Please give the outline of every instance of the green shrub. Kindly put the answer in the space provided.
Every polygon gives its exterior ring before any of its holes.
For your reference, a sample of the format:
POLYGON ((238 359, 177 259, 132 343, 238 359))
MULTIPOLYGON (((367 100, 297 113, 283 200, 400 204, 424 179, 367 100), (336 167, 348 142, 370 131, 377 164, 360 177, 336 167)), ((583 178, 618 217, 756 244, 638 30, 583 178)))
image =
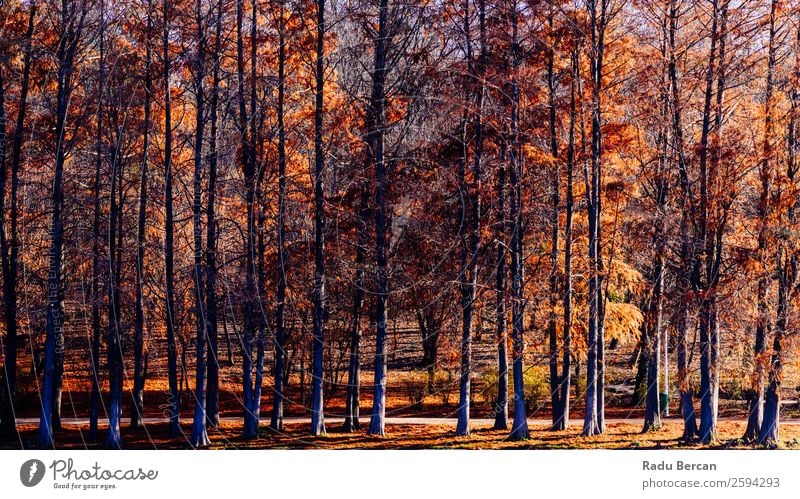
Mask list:
POLYGON ((442 404, 449 405, 452 396, 458 393, 458 379, 453 371, 448 369, 438 369, 434 376, 434 384, 435 392, 440 395, 442 404))
MULTIPOLYGON (((721 377, 719 389, 721 399, 734 400, 744 400, 749 398, 752 393, 752 389, 748 386, 745 386, 745 382, 750 380, 746 377, 732 376, 734 377, 721 377)), ((699 389, 697 393, 700 393, 699 389)))
POLYGON ((413 408, 418 409, 422 408, 422 403, 427 393, 428 383, 427 371, 422 370, 411 370, 406 379, 406 393, 413 408))
MULTIPOLYGON (((549 399, 550 391, 548 370, 542 367, 529 367, 523 373, 523 382, 525 403, 528 411, 538 411, 549 399)), ((496 398, 499 380, 499 375, 497 369, 493 368, 483 372, 479 378, 485 401, 494 401, 496 398)), ((509 400, 513 399, 514 385, 513 374, 510 367, 508 373, 509 395, 509 400)))

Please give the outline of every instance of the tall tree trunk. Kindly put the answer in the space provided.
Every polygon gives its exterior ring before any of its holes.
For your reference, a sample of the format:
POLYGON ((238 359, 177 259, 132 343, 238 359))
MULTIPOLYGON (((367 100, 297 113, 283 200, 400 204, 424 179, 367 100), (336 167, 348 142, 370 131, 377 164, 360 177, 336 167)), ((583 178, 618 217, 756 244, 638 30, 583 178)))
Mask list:
POLYGON ((217 257, 217 243, 216 197, 218 170, 218 118, 220 75, 220 67, 222 59, 222 28, 223 2, 219 0, 217 4, 214 55, 210 110, 210 128, 208 166, 209 172, 206 217, 207 228, 205 264, 206 280, 206 307, 208 343, 206 411, 208 423, 214 427, 219 426, 219 359, 218 342, 217 257))
POLYGON ((170 12, 172 8, 169 0, 163 0, 163 52, 162 57, 165 100, 164 105, 165 124, 164 137, 165 199, 165 277, 166 321, 168 356, 168 376, 169 392, 168 407, 169 425, 168 434, 171 438, 181 434, 180 421, 180 398, 178 382, 177 351, 175 323, 174 248, 173 178, 172 165, 172 118, 171 91, 171 64, 169 42, 170 27, 169 22, 170 12))
POLYGON ((325 289, 324 246, 325 215, 324 206, 324 191, 323 180, 325 161, 323 146, 324 80, 325 0, 316 0, 317 10, 316 71, 316 84, 314 122, 315 128, 314 145, 315 151, 314 186, 315 216, 315 272, 314 295, 314 318, 312 410, 311 434, 317 436, 325 433, 323 410, 323 349, 326 293, 325 289))
POLYGON ((575 155, 575 129, 577 113, 576 93, 579 67, 579 45, 576 41, 572 56, 572 80, 570 90, 570 115, 566 161, 567 175, 565 207, 564 252, 563 314, 562 369, 559 384, 560 391, 558 412, 553 428, 555 430, 565 430, 569 427, 570 407, 570 398, 572 347, 572 240, 574 195, 573 186, 575 155))
MULTIPOLYGON (((462 282, 462 301, 463 311, 460 388, 458 417, 456 435, 465 436, 470 434, 469 426, 471 397, 472 327, 474 314, 477 285, 478 255, 480 249, 481 185, 481 176, 484 140, 483 133, 483 105, 485 89, 484 77, 487 54, 485 0, 478 0, 479 38, 479 58, 476 65, 473 60, 470 29, 469 0, 465 0, 464 17, 464 26, 467 45, 467 59, 470 81, 469 88, 475 89, 467 93, 474 101, 473 120, 474 136, 474 145, 471 181, 465 191, 469 213, 468 244, 467 259, 462 282)), ((464 161, 467 162, 468 143, 465 141, 464 161)))
MULTIPOLYGON (((285 318, 287 255, 285 247, 286 175, 286 151, 285 106, 285 70, 286 58, 285 23, 284 19, 285 9, 284 3, 280 1, 278 27, 279 38, 278 47, 278 102, 277 117, 278 139, 278 203, 277 226, 277 245, 278 263, 277 272, 275 349, 273 414, 271 428, 278 431, 282 428, 282 417, 284 401, 283 372, 285 368, 286 344, 285 318)), ((322 403, 322 393, 320 384, 320 403, 322 403)))
MULTIPOLYGON (((647 388, 645 402, 645 415, 643 431, 661 427, 660 387, 660 359, 662 335, 662 316, 665 262, 664 249, 664 235, 659 228, 664 226, 664 220, 658 222, 658 228, 654 236, 656 252, 653 273, 653 288, 647 312, 648 317, 645 326, 645 334, 649 337, 645 354, 647 355, 647 388)), ((664 208, 663 201, 666 195, 665 187, 658 187, 659 207, 660 213, 664 208)))
MULTIPOLYGON (((768 372, 768 383, 766 391, 763 418, 758 438, 759 445, 777 446, 779 442, 782 371, 784 356, 784 343, 791 311, 791 301, 795 293, 798 276, 798 262, 796 253, 782 243, 778 248, 777 262, 778 292, 777 317, 771 359, 768 372)), ((800 74, 800 54, 797 50, 800 45, 800 30, 797 29, 795 43, 795 66, 791 77, 790 102, 787 137, 787 167, 788 193, 796 192, 796 177, 798 169, 796 161, 797 144, 796 133, 798 91, 797 87, 800 74)), ((798 203, 795 199, 788 209, 788 214, 779 221, 787 228, 795 226, 798 203)))
POLYGON ((195 63, 195 127, 194 152, 193 203, 192 207, 193 221, 193 277, 195 301, 196 331, 194 413, 190 445, 194 447, 208 446, 210 442, 207 434, 206 415, 206 338, 208 331, 205 301, 204 263, 202 213, 202 185, 204 164, 203 145, 205 126, 205 96, 204 81, 206 74, 206 35, 201 0, 197 0, 195 6, 196 36, 197 50, 195 63))
POLYGON ((688 179, 687 162, 684 151, 684 146, 681 103, 678 83, 676 37, 679 13, 677 0, 669 0, 669 59, 668 66, 674 147, 679 173, 681 192, 679 199, 681 210, 680 229, 680 269, 678 275, 678 287, 680 303, 676 328, 678 333, 678 340, 676 349, 681 412, 684 422, 683 441, 691 441, 697 436, 697 425, 690 380, 687 352, 689 317, 689 303, 691 291, 690 276, 694 257, 689 232, 689 218, 694 212, 694 202, 688 179))
POLYGON ((136 273, 134 341, 134 374, 132 400, 133 404, 130 427, 135 429, 141 427, 144 413, 144 396, 145 378, 144 365, 145 349, 144 266, 148 196, 149 151, 150 139, 152 79, 151 71, 152 57, 152 51, 150 38, 153 27, 152 14, 153 5, 152 0, 148 0, 147 9, 147 30, 145 43, 144 106, 144 123, 138 212, 137 227, 137 250, 136 273))
MULTIPOLYGON (((18 191, 19 185, 19 173, 27 107, 31 67, 31 50, 37 7, 36 2, 31 2, 29 10, 28 21, 24 44, 23 68, 18 101, 18 108, 11 152, 9 209, 7 214, 6 203, 7 155, 7 142, 4 104, 0 101, 0 106, 4 115, 0 129, 3 150, 0 157, 3 162, 2 175, 2 193, 0 201, 2 212, 0 223, 0 240, 2 256, 3 288, 3 303, 6 334, 4 369, 4 395, 0 396, 0 434, 10 435, 16 433, 15 414, 17 367, 17 338, 18 334, 17 313, 17 282, 19 259, 18 223, 19 217, 18 191), (8 230, 5 226, 9 221, 8 230)), ((4 92, 0 80, 0 95, 4 92)))
POLYGON ((252 439, 255 435, 250 410, 253 388, 252 370, 253 360, 254 323, 256 286, 255 281, 255 243, 254 239, 255 167, 251 161, 251 148, 248 123, 249 119, 246 105, 244 43, 243 23, 244 13, 244 0, 236 0, 237 60, 237 92, 239 112, 239 137, 241 141, 241 159, 245 188, 246 218, 246 227, 244 248, 246 281, 244 294, 243 313, 243 358, 242 363, 244 408, 243 425, 243 437, 252 439))
POLYGON ((62 0, 59 12, 59 34, 57 52, 57 74, 54 173, 51 196, 52 212, 47 290, 46 336, 40 419, 36 442, 37 448, 53 448, 55 444, 53 433, 58 427, 59 378, 58 359, 63 360, 64 343, 63 328, 63 309, 62 264, 64 233, 63 210, 64 199, 63 188, 63 177, 68 145, 65 131, 67 126, 69 110, 69 103, 73 88, 74 65, 85 25, 87 10, 84 5, 80 10, 74 1, 62 0))
POLYGON ((772 0, 769 18, 769 32, 764 112, 764 132, 761 161, 759 167, 759 176, 761 188, 757 210, 759 218, 759 228, 756 253, 761 269, 757 283, 757 308, 758 314, 755 331, 754 360, 754 371, 751 378, 752 383, 749 407, 748 424, 743 438, 747 441, 759 440, 764 407, 764 383, 771 358, 766 349, 766 339, 769 328, 767 294, 770 276, 770 269, 768 252, 770 244, 768 240, 771 188, 773 172, 772 170, 774 102, 773 95, 773 77, 775 62, 775 52, 776 16, 777 0, 772 0))
POLYGON ((359 413, 360 409, 360 367, 361 359, 360 355, 362 306, 364 298, 364 285, 363 281, 365 260, 369 234, 368 226, 369 220, 368 208, 369 204, 369 189, 364 184, 361 188, 360 200, 358 208, 358 243, 356 248, 355 267, 355 275, 353 281, 353 295, 351 325, 350 353, 348 367, 348 379, 344 425, 344 431, 351 432, 360 429, 359 413))
POLYGON ((589 303, 588 328, 587 383, 583 437, 604 433, 604 340, 603 327, 604 301, 602 283, 601 222, 602 134, 601 97, 605 30, 606 24, 606 0, 600 0, 599 13, 597 0, 589 0, 588 5, 591 23, 590 69, 592 82, 591 150, 590 172, 586 172, 589 243, 589 258, 590 270, 588 296, 589 303))
POLYGON ((556 96, 555 63, 555 45, 553 19, 555 11, 551 5, 547 20, 547 27, 551 45, 547 48, 546 79, 548 90, 548 110, 550 153, 552 157, 552 163, 550 184, 551 206, 550 221, 551 237, 549 292, 548 338, 549 344, 549 374, 552 424, 554 429, 559 425, 561 404, 559 387, 560 383, 558 367, 557 308, 559 297, 559 259, 560 211, 561 207, 560 194, 560 168, 556 96))
POLYGON ((256 207, 258 196, 257 168, 256 107, 256 35, 257 3, 251 0, 250 65, 249 120, 245 110, 243 45, 242 38, 242 2, 237 2, 237 54, 240 95, 239 99, 242 134, 242 140, 247 143, 242 147, 244 158, 244 173, 247 205, 246 254, 245 262, 246 270, 244 352, 243 371, 245 409, 243 431, 243 437, 249 439, 258 437, 258 433, 261 398, 261 384, 263 373, 264 331, 264 317, 260 310, 261 295, 257 254, 256 236, 257 232, 256 207), (253 363, 253 343, 255 343, 256 357, 253 363))
MULTIPOLYGON (((496 185, 497 204, 495 237, 498 242, 496 253, 496 333, 498 363, 498 381, 495 408, 495 420, 493 429, 500 430, 508 430, 508 351, 506 300, 506 241, 507 211, 505 207, 506 185, 506 165, 502 160, 498 168, 498 175, 496 185)), ((506 149, 507 145, 505 140, 501 142, 501 158, 505 158, 507 154, 506 149)))
POLYGON ((529 439, 530 435, 527 422, 527 411, 524 384, 524 313, 525 309, 524 276, 524 237, 522 183, 522 160, 521 156, 522 146, 518 129, 520 101, 520 91, 518 81, 518 70, 521 63, 521 50, 518 29, 517 1, 512 1, 510 14, 512 34, 511 53, 512 65, 510 83, 510 94, 511 102, 509 158, 510 188, 510 213, 512 222, 511 237, 511 269, 512 285, 511 290, 512 312, 512 361, 514 392, 514 417, 509 439, 514 440, 529 439))
POLYGON ((120 449, 123 444, 120 428, 122 414, 123 366, 120 296, 121 281, 122 221, 123 197, 123 167, 121 162, 123 157, 121 150, 123 138, 122 125, 118 122, 117 113, 113 113, 114 141, 110 154, 110 190, 108 241, 108 324, 107 349, 109 380, 108 432, 105 444, 107 448, 120 449))
POLYGON ((91 357, 92 381, 89 423, 89 439, 93 441, 98 440, 98 425, 100 401, 100 340, 101 336, 100 293, 101 266, 100 257, 101 178, 103 151, 103 105, 105 90, 105 32, 102 28, 99 36, 98 79, 98 97, 96 117, 95 170, 93 192, 94 198, 92 250, 91 313, 92 341, 91 346, 91 357))
MULTIPOLYGON (((669 111, 669 98, 667 80, 667 65, 660 77, 661 92, 659 113, 663 124, 659 129, 657 139, 658 155, 658 165, 655 175, 653 194, 657 215, 653 236, 653 242, 655 250, 652 275, 653 287, 648 305, 645 332, 650 335, 647 368, 647 386, 645 415, 643 432, 660 427, 664 409, 661 405, 661 394, 667 392, 667 386, 661 387, 661 360, 662 344, 664 340, 662 319, 663 307, 666 237, 665 231, 668 187, 667 167, 668 163, 669 111)), ((663 60, 667 61, 668 43, 668 15, 664 14, 662 21, 661 53, 663 60)), ((664 364, 665 368, 667 360, 665 353, 664 364)))
POLYGON ((700 201, 699 208, 699 225, 695 244, 699 245, 702 257, 694 261, 693 286, 696 290, 704 290, 700 303, 699 317, 701 364, 701 414, 699 436, 702 443, 709 443, 716 439, 716 391, 715 374, 717 370, 715 350, 716 338, 716 304, 713 295, 715 291, 709 270, 713 264, 713 234, 710 234, 710 216, 711 208, 708 161, 709 153, 709 137, 711 129, 711 120, 713 84, 719 57, 718 50, 719 36, 718 21, 721 14, 717 0, 713 0, 712 7, 711 39, 709 53, 708 66, 706 70, 705 92, 699 152, 700 201), (701 269, 702 262, 706 262, 705 269, 701 269), (704 270, 706 275, 702 276, 704 270))
POLYGON ((368 111, 372 128, 368 133, 367 146, 370 151, 370 158, 375 168, 375 220, 377 281, 375 318, 376 322, 376 338, 373 403, 368 435, 385 436, 385 430, 387 357, 386 353, 387 333, 387 304, 389 289, 388 262, 387 218, 386 193, 388 184, 384 154, 385 117, 385 89, 387 66, 387 52, 390 42, 388 0, 379 0, 378 27, 374 43, 374 59, 371 95, 368 111))

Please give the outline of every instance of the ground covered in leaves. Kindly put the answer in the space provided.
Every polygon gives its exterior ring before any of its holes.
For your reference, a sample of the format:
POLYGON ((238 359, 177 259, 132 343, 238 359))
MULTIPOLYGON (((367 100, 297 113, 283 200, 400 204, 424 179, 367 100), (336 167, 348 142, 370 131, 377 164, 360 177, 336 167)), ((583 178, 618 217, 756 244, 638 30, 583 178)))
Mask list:
MULTIPOLYGON (((446 424, 387 424, 385 437, 368 436, 365 429, 352 433, 345 433, 338 427, 329 426, 327 435, 315 438, 308 435, 308 424, 290 423, 282 433, 275 433, 264 427, 258 439, 246 440, 241 438, 241 422, 224 421, 219 428, 208 429, 212 444, 210 449, 595 449, 659 449, 680 448, 751 449, 755 447, 739 440, 746 424, 742 421, 721 421, 719 427, 719 440, 711 446, 681 443, 682 423, 679 419, 667 419, 661 428, 642 434, 640 421, 608 423, 606 434, 590 437, 580 437, 580 425, 574 425, 566 431, 554 432, 544 422, 531 424, 531 439, 523 441, 508 441, 508 432, 476 425, 469 437, 455 437, 453 425, 446 424)), ((187 439, 191 431, 190 423, 183 426, 185 437, 166 438, 166 424, 158 423, 136 431, 125 428, 123 433, 127 449, 188 449, 187 439)), ((64 429, 56 434, 57 447, 67 449, 102 449, 100 444, 88 441, 85 427, 65 425, 64 429)), ((790 423, 781 426, 781 448, 800 449, 800 424, 790 423)), ((26 446, 35 439, 36 425, 24 425, 19 428, 22 445, 26 446)), ((3 448, 19 448, 19 443, 5 442, 3 448)))

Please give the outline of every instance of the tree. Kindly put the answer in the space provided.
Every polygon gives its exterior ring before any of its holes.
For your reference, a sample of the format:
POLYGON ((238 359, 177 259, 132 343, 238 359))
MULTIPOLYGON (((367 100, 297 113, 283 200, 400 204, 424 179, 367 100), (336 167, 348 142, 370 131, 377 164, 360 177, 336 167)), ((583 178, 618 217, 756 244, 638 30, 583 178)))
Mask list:
POLYGON ((518 128, 519 124, 520 93, 518 79, 518 69, 521 63, 521 49, 519 36, 518 3, 514 0, 510 3, 509 20, 511 27, 511 68, 509 76, 510 97, 509 144, 507 152, 510 187, 511 255, 512 348, 512 361, 514 392, 514 414, 511 432, 509 438, 513 440, 520 440, 530 438, 527 421, 527 409, 525 401, 524 380, 524 323, 525 301, 523 282, 524 276, 524 250, 525 228, 523 221, 523 212, 522 179, 523 171, 521 157, 522 143, 518 128))
POLYGON ((137 226, 137 242, 135 308, 134 343, 134 370, 133 407, 130 424, 131 428, 139 428, 142 424, 144 408, 145 370, 146 372, 144 287, 145 275, 145 236, 147 221, 149 169, 149 157, 151 125, 153 84, 151 71, 152 61, 152 45, 151 38, 153 30, 153 0, 148 0, 146 14, 145 49, 144 71, 143 136, 137 226))
POLYGON ((0 69, 0 257, 2 261, 3 289, 3 303, 6 334, 4 367, 2 385, 0 396, 0 434, 16 433, 14 410, 17 387, 17 331, 19 251, 18 227, 19 223, 19 175, 22 162, 21 152, 24 140, 24 129, 28 106, 28 95, 30 86, 32 42, 37 11, 37 2, 30 2, 27 26, 24 39, 23 65, 18 102, 18 108, 11 146, 9 207, 6 206, 6 195, 8 172, 5 97, 2 69, 0 69))
POLYGON ((193 268, 195 304, 194 308, 196 319, 196 362, 194 418, 190 443, 193 447, 206 447, 210 443, 207 433, 206 422, 206 345, 208 330, 206 310, 204 277, 206 273, 204 266, 202 211, 203 174, 205 159, 203 153, 203 144, 205 132, 205 102, 206 52, 207 35, 205 24, 206 15, 203 11, 201 0, 196 0, 195 6, 196 40, 196 52, 194 56, 195 129, 194 144, 193 217, 193 247, 194 263, 193 268))
POLYGON ((586 407, 582 435, 589 436, 603 433, 605 429, 603 421, 604 407, 604 372, 603 361, 604 353, 603 318, 604 303, 602 281, 601 207, 602 147, 602 121, 601 96, 603 80, 603 67, 608 4, 606 0, 600 0, 600 5, 594 0, 588 0, 587 7, 590 18, 590 35, 589 56, 591 80, 591 156, 589 172, 585 172, 587 186, 586 197, 589 237, 589 264, 590 268, 588 298, 589 307, 588 324, 588 345, 586 407))
POLYGON ((70 98, 75 87, 75 64, 84 47, 90 3, 83 1, 62 0, 57 10, 57 21, 58 43, 56 49, 57 79, 54 139, 55 143, 53 187, 51 194, 52 210, 49 263, 45 355, 39 428, 35 445, 40 448, 53 448, 55 444, 53 432, 58 426, 56 422, 60 401, 56 400, 60 389, 57 357, 63 354, 63 311, 62 264, 64 233, 63 210, 64 199, 63 190, 63 172, 68 150, 71 145, 68 140, 65 131, 70 115, 70 98))
POLYGON ((222 32, 223 4, 221 0, 217 2, 215 23, 211 96, 210 111, 210 129, 208 163, 208 192, 206 204, 206 223, 207 227, 205 264, 206 286, 205 290, 208 337, 207 389, 206 411, 209 424, 215 427, 219 425, 219 372, 217 274, 217 248, 218 242, 216 205, 218 170, 219 114, 222 54, 222 32))
MULTIPOLYGON (((258 195, 256 153, 256 119, 255 115, 256 101, 256 21, 257 12, 255 0, 251 4, 251 34, 250 73, 251 85, 249 96, 245 93, 245 73, 243 21, 243 0, 238 0, 237 5, 237 71, 239 114, 239 128, 241 140, 242 163, 245 185, 245 200, 247 207, 247 220, 245 236, 245 254, 246 278, 244 312, 243 378, 244 390, 244 423, 243 436, 248 439, 257 437, 260 410, 264 347, 263 328, 259 326, 262 318, 257 306, 259 297, 258 283, 259 279, 256 261, 256 202, 258 195), (255 362, 252 355, 254 343, 256 348, 255 362), (248 100, 250 109, 248 113, 246 104, 248 100)), ((282 423, 276 426, 276 414, 274 406, 271 427, 277 431, 282 423)), ((282 422, 282 407, 279 415, 282 422)), ((282 396, 277 392, 276 398, 282 396)))
POLYGON ((173 437, 181 434, 180 423, 180 401, 177 372, 177 354, 174 275, 174 230, 172 148, 173 137, 171 84, 170 21, 172 7, 169 0, 163 0, 162 5, 163 24, 162 43, 162 56, 164 95, 164 162, 165 244, 164 248, 165 268, 165 296, 169 392, 168 406, 169 424, 168 434, 173 437))
MULTIPOLYGON (((776 19, 777 1, 770 1, 766 80, 764 106, 764 132, 762 148, 762 158, 759 165, 759 176, 761 187, 757 210, 759 218, 759 227, 757 241, 757 257, 763 269, 758 278, 756 296, 758 315, 755 330, 753 387, 749 402, 748 421, 744 436, 745 441, 753 441, 760 438, 764 407, 764 386, 770 357, 766 350, 767 334, 769 328, 767 293, 770 279, 769 273, 768 234, 770 228, 771 200, 774 174, 773 155, 775 100, 773 94, 773 82, 776 60, 776 19)), ((783 268, 778 267, 779 281, 786 278, 783 268)), ((785 307, 786 296, 779 297, 779 307, 785 307)), ((778 320, 787 320, 779 314, 778 320)), ((784 286, 783 295, 787 292, 784 286)))
POLYGON ((323 178, 325 163, 323 143, 324 85, 325 0, 316 0, 317 12, 316 56, 315 78, 316 82, 314 117, 314 195, 315 217, 315 267, 314 302, 313 382, 311 433, 316 436, 325 433, 323 413, 323 350, 325 311, 325 293, 324 238, 325 222, 323 178))
POLYGON ((387 215, 386 196, 387 184, 384 146, 386 122, 385 109, 385 88, 387 68, 387 51, 390 44, 392 35, 389 30, 389 9, 388 0, 379 0, 378 15, 378 26, 374 41, 374 62, 371 77, 371 95, 367 111, 368 119, 367 145, 370 162, 375 168, 374 178, 375 194, 375 246, 377 282, 375 315, 376 321, 376 339, 373 404, 369 430, 369 435, 384 436, 385 431, 387 353, 386 349, 387 335, 387 313, 386 308, 389 290, 389 283, 387 253, 387 215))
POLYGON ((562 370, 559 380, 559 387, 560 393, 558 398, 559 406, 554 409, 555 416, 553 430, 565 430, 569 426, 572 349, 572 323, 573 291, 572 287, 573 231, 574 189, 573 182, 574 178, 575 152, 575 131, 577 115, 577 100, 580 63, 579 61, 580 49, 579 42, 576 38, 571 56, 572 69, 570 89, 569 123, 566 162, 567 177, 566 184, 564 243, 563 310, 562 370))

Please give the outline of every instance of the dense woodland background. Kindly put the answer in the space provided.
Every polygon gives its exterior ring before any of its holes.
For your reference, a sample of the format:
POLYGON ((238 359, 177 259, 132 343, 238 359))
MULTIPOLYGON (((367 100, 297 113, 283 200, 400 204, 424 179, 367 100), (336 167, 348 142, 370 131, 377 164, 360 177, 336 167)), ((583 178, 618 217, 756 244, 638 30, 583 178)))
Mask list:
POLYGON ((222 413, 242 418, 242 437, 257 438, 265 415, 272 430, 282 431, 284 414, 311 415, 311 435, 326 434, 325 410, 344 418, 344 430, 382 436, 400 390, 417 409, 427 397, 441 393, 457 419, 456 435, 469 435, 475 409, 515 440, 530 436, 526 416, 542 414, 560 431, 578 414, 586 436, 605 432, 606 405, 644 405, 644 430, 658 429, 670 408, 682 416, 684 441, 716 441, 721 399, 741 400, 746 442, 778 444, 781 398, 796 397, 798 359, 792 347, 798 315, 798 106, 800 78, 800 6, 797 1, 669 0, 270 0, 0 0, 0 255, 2 259, 2 379, 0 425, 7 441, 18 442, 15 415, 40 417, 35 446, 57 446, 62 415, 89 417, 88 437, 122 448, 122 426, 143 427, 145 414, 168 417, 170 437, 181 435, 181 419, 191 418, 190 445, 205 446, 222 413))

